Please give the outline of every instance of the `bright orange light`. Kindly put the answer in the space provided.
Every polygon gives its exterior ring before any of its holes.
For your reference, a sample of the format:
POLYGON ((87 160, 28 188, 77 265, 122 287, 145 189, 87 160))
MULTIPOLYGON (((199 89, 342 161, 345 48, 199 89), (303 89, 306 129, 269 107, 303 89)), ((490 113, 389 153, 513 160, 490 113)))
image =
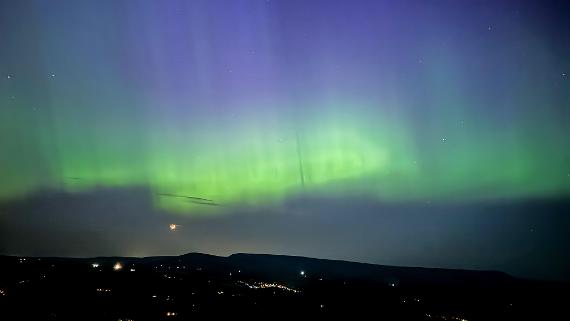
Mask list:
POLYGON ((169 227, 171 231, 175 231, 177 229, 177 225, 175 224, 170 224, 169 227))
POLYGON ((123 267, 121 263, 119 262, 117 262, 113 267, 114 270, 117 271, 121 270, 123 267))

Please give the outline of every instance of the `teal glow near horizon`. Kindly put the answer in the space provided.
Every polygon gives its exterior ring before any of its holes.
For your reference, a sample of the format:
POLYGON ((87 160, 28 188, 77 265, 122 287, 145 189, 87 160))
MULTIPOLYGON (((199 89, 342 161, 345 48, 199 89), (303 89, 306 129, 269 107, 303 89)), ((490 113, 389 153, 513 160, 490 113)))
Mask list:
POLYGON ((1 53, 0 79, 0 201, 23 197, 48 188, 76 192, 103 187, 147 186, 155 195, 156 207, 180 213, 212 212, 213 206, 188 201, 187 197, 206 199, 224 206, 254 206, 275 203, 292 196, 316 193, 336 197, 367 196, 383 201, 469 201, 473 200, 566 197, 570 194, 570 155, 568 58, 540 39, 540 27, 514 12, 498 10, 494 13, 455 8, 463 18, 460 22, 449 11, 423 7, 412 8, 381 2, 369 10, 340 4, 323 8, 314 4, 249 2, 229 4, 198 2, 131 6, 122 11, 107 5, 68 3, 72 16, 36 1, 26 4, 37 17, 35 25, 25 25, 14 17, 3 19, 10 33, 1 37, 8 49, 1 53), (414 17, 413 29, 403 22, 414 17))

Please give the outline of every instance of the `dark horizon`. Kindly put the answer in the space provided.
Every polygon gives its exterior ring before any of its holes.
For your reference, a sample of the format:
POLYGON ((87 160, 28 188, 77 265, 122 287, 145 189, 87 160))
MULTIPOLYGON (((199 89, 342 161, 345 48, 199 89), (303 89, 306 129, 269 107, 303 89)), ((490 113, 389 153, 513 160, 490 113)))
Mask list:
POLYGON ((381 203, 365 198, 354 200, 324 198, 320 196, 293 198, 284 203, 279 210, 268 208, 262 209, 240 208, 217 217, 187 217, 156 210, 152 204, 152 192, 147 188, 128 189, 101 189, 80 193, 45 191, 29 198, 0 205, 0 209, 4 214, 0 219, 0 253, 28 256, 90 257, 103 256, 126 256, 133 257, 177 255, 193 252, 225 256, 238 252, 290 255, 386 265, 477 270, 497 270, 519 277, 538 279, 567 281, 570 262, 566 253, 566 244, 570 244, 570 235, 566 232, 570 226, 570 202, 564 199, 511 201, 507 200, 496 200, 485 203, 381 203), (344 239, 342 243, 330 244, 332 235, 344 239), (168 228, 173 222, 180 225, 175 232, 168 228), (481 233, 485 234, 486 240, 480 238, 481 233), (348 219, 345 213, 354 213, 348 219), (356 230, 359 238, 352 236, 356 230))
POLYGON ((394 267, 296 257, 243 254, 221 257, 199 254, 190 254, 173 257, 72 259, 0 257, 0 263, 5 269, 0 278, 0 309, 2 316, 16 316, 27 319, 74 320, 79 316, 84 320, 187 320, 196 315, 218 316, 275 315, 330 316, 349 313, 353 316, 375 316, 382 319, 416 321, 470 321, 496 319, 505 320, 556 318, 564 315, 567 301, 568 284, 517 279, 501 272, 394 267))

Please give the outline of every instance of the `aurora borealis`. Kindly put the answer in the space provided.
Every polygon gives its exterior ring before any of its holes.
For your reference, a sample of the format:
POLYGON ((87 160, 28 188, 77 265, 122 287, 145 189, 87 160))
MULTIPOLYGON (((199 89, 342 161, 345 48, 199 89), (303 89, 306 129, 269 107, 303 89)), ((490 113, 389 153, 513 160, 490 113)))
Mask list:
POLYGON ((0 202, 14 202, 49 191, 81 195, 102 189, 147 188, 154 209, 181 217, 221 217, 238 209, 279 208, 297 198, 312 197, 371 200, 384 204, 465 204, 500 201, 567 199, 570 191, 570 23, 562 17, 567 5, 560 3, 489 1, 301 1, 297 0, 205 1, 37 1, 1 2, 0 7, 0 202), (188 198, 209 200, 207 205, 188 198))

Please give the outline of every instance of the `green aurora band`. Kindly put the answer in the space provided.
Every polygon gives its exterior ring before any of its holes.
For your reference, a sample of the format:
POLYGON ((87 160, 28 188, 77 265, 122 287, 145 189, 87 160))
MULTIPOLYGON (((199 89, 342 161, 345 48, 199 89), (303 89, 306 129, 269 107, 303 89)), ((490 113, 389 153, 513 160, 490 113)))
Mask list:
MULTIPOLYGON (((333 25, 316 28, 305 44, 296 32, 267 22, 272 13, 259 10, 245 23, 229 11, 228 17, 209 24, 203 18, 175 21, 175 33, 168 26, 169 17, 148 18, 153 9, 142 6, 134 13, 119 17, 100 11, 101 22, 86 18, 92 9, 76 10, 77 18, 61 18, 62 13, 41 11, 39 22, 3 39, 8 45, 0 66, 0 201, 22 198, 43 190, 83 191, 95 188, 145 186, 151 190, 157 207, 176 213, 194 214, 223 212, 226 207, 274 204, 295 196, 315 194, 337 197, 364 196, 387 202, 412 201, 473 201, 495 199, 566 197, 570 194, 569 84, 559 65, 569 66, 567 58, 559 57, 539 41, 531 24, 520 20, 502 23, 492 31, 485 26, 457 25, 465 34, 446 31, 430 18, 425 18, 423 35, 405 29, 389 50, 383 45, 393 37, 385 28, 399 29, 398 21, 367 25, 368 34, 357 33, 360 20, 333 25), (205 50, 225 37, 200 35, 180 44, 162 42, 162 36, 196 35, 196 30, 217 30, 236 42, 205 50), (133 32, 138 19, 150 19, 140 37, 133 32), (221 206, 189 201, 188 197, 208 199, 221 206), (290 57, 300 50, 305 56, 296 63, 290 57), (280 35, 281 43, 273 43, 266 33, 280 35), (524 55, 516 52, 523 44, 527 49, 524 55), (267 24, 264 33, 255 24, 267 24), (249 56, 254 44, 256 57, 249 56), (464 37, 474 40, 465 46, 464 37), (23 57, 14 53, 29 52, 23 57), (89 40, 83 35, 89 29, 89 40)), ((16 31, 20 23, 13 19, 6 22, 16 31)))
MULTIPOLYGON (((556 144, 543 144, 549 140, 514 139, 510 132, 498 133, 480 126, 470 128, 467 122, 457 122, 439 141, 430 145, 429 155, 423 155, 401 118, 376 116, 362 117, 355 105, 342 105, 332 109, 331 116, 287 122, 277 117, 255 115, 255 121, 211 123, 178 120, 179 131, 173 131, 170 125, 152 127, 144 131, 143 137, 130 137, 124 134, 132 131, 122 126, 78 124, 74 120, 64 121, 60 128, 38 128, 31 132, 17 132, 18 127, 32 120, 33 115, 19 115, 18 126, 11 127, 6 120, 1 127, 11 135, 20 134, 14 144, 2 147, 13 152, 4 155, 29 155, 12 159, 3 156, 3 182, 0 194, 4 199, 24 196, 40 189, 60 188, 72 192, 105 186, 149 186, 156 195, 156 202, 159 207, 181 213, 206 211, 203 205, 190 202, 183 198, 159 196, 165 194, 206 198, 223 205, 255 205, 278 201, 295 194, 314 192, 341 196, 364 195, 386 201, 464 200, 505 197, 534 197, 565 196, 570 190, 563 161, 569 157, 568 150, 558 148, 556 144)), ((530 127, 524 134, 532 136, 530 127)), ((545 134, 543 129, 535 135, 545 134)))

